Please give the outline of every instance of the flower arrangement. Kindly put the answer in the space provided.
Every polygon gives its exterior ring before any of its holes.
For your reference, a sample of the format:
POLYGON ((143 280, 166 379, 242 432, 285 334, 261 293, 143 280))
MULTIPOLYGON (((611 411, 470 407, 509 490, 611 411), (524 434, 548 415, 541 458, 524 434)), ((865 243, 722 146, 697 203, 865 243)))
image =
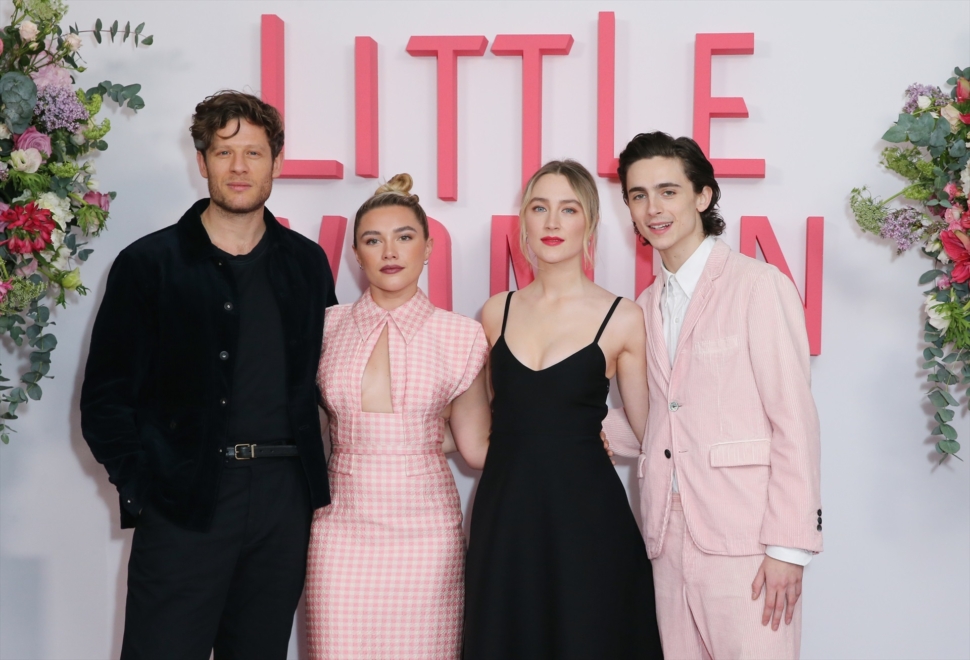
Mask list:
POLYGON ((45 298, 49 293, 57 305, 66 306, 70 292, 85 295, 79 268, 91 253, 83 241, 105 229, 114 192, 100 193, 91 156, 108 148, 104 138, 110 129, 110 120, 95 121, 105 97, 136 112, 146 105, 139 95, 140 85, 119 85, 106 81, 86 91, 75 89, 73 74, 85 71, 78 51, 83 44, 82 33, 89 32, 101 44, 104 33, 125 43, 132 36, 135 46, 150 46, 153 36, 142 36, 143 23, 132 30, 130 22, 121 30, 117 21, 106 29, 99 18, 93 30, 80 31, 76 24, 65 31, 59 26, 68 9, 62 0, 14 0, 11 21, 0 30, 0 337, 8 335, 16 352, 29 350, 29 369, 19 375, 19 387, 6 384, 11 381, 0 373, 0 442, 9 443, 9 421, 17 418, 17 406, 42 397, 40 381, 48 375, 57 339, 50 331, 50 311, 45 298))
POLYGON ((920 244, 923 254, 933 260, 933 268, 920 276, 919 285, 932 285, 925 293, 925 314, 924 340, 930 345, 923 352, 930 390, 927 395, 935 410, 933 436, 941 436, 935 447, 944 459, 959 452, 958 434, 951 422, 955 415, 954 407, 961 410, 957 397, 970 397, 970 388, 954 397, 950 388, 970 386, 970 210, 967 205, 970 194, 970 68, 957 69, 947 82, 952 88, 948 95, 938 87, 915 84, 906 89, 906 102, 894 125, 881 138, 893 144, 909 143, 910 147, 896 146, 883 149, 881 163, 910 182, 903 190, 886 200, 874 199, 865 187, 852 189, 850 206, 862 230, 893 240, 898 254, 920 244), (889 204, 895 198, 907 199, 914 204, 891 208, 889 204))

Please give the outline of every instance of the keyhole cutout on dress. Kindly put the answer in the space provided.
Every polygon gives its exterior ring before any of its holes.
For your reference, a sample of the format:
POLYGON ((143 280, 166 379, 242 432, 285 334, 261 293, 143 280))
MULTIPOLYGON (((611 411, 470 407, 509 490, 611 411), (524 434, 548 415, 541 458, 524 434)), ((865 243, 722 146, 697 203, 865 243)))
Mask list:
POLYGON ((361 408, 362 412, 387 413, 393 413, 391 387, 391 379, 388 334, 388 326, 386 323, 365 367, 361 384, 361 408))

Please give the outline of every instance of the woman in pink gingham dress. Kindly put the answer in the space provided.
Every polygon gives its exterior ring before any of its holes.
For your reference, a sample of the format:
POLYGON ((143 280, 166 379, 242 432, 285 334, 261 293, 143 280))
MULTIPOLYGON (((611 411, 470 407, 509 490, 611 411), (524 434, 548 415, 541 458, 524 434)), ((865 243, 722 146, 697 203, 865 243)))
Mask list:
POLYGON ((471 466, 481 468, 486 453, 489 414, 483 367, 489 349, 481 325, 475 321, 434 307, 416 283, 431 249, 426 218, 415 195, 409 195, 410 176, 398 174, 362 206, 355 221, 354 250, 371 286, 356 303, 328 308, 318 382, 330 421, 332 454, 329 465, 333 503, 317 511, 312 526, 307 577, 307 626, 310 658, 349 660, 457 659, 460 655, 464 601, 463 580, 465 545, 459 496, 442 448, 446 421, 450 421, 456 445, 471 466))

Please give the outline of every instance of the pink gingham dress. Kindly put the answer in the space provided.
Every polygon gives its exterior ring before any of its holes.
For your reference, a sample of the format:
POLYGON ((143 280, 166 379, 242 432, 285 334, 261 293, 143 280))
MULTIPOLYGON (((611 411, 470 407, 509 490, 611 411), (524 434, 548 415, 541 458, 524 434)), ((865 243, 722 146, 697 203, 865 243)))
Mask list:
POLYGON ((368 290, 355 304, 330 307, 326 313, 324 345, 317 377, 329 415, 333 452, 329 463, 332 503, 316 512, 312 527, 307 576, 308 644, 310 659, 369 660, 458 659, 461 647, 464 596, 463 581, 465 545, 459 495, 441 447, 444 427, 442 409, 470 386, 486 361, 488 346, 480 323, 434 307, 420 289, 411 300, 390 312, 376 305, 368 290), (385 325, 388 329, 393 414, 361 412, 361 384, 364 370, 385 325))

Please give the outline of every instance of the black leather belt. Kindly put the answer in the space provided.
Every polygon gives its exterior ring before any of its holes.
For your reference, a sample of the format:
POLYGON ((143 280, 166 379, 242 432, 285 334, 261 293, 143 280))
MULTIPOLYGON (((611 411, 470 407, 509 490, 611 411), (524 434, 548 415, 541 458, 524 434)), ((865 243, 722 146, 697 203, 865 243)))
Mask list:
POLYGON ((248 460, 256 458, 285 457, 294 457, 299 456, 299 450, 297 446, 293 445, 277 445, 268 444, 264 445, 252 444, 237 444, 232 447, 227 447, 224 455, 228 458, 239 460, 248 460))

